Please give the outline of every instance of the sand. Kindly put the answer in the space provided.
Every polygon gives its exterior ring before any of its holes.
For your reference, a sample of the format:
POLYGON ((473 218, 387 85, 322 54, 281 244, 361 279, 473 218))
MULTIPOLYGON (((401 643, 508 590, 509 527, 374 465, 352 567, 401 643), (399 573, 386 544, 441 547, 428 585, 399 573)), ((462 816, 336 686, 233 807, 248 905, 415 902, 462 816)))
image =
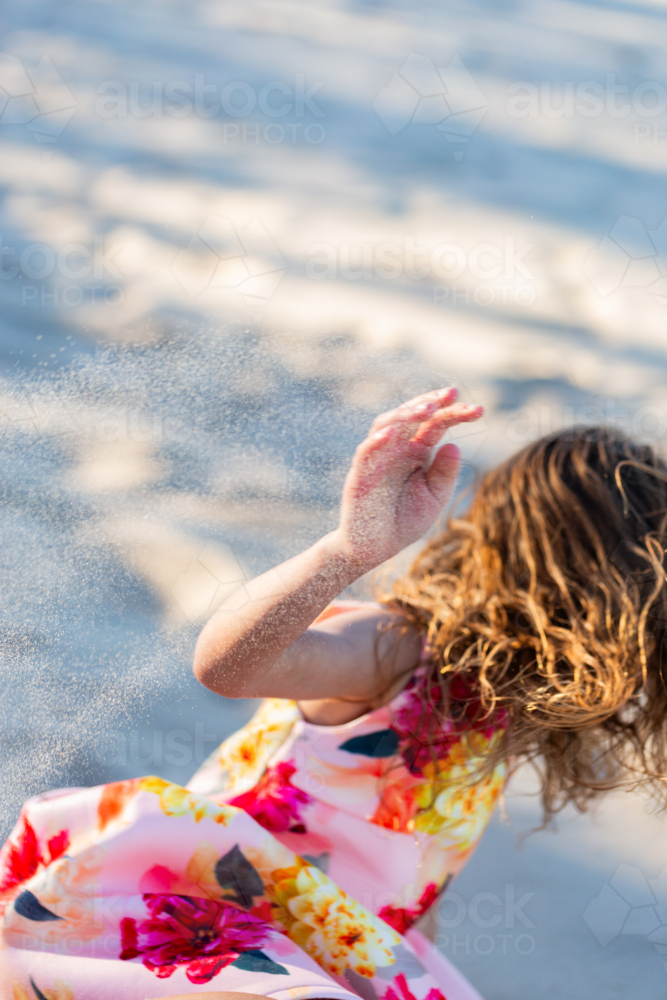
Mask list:
MULTIPOLYGON (((214 745, 252 712, 251 702, 226 703, 197 686, 189 666, 195 635, 206 615, 232 588, 308 543, 332 525, 346 463, 375 413, 412 394, 450 382, 487 408, 484 423, 457 436, 465 461, 462 484, 537 435, 574 422, 613 422, 662 448, 667 430, 667 245, 665 184, 667 7, 663 2, 591 4, 549 0, 511 4, 287 2, 32 2, 4 10, 0 88, 0 236, 0 448, 2 452, 2 824, 9 830, 25 797, 42 789, 152 772, 184 782, 214 745)), ((442 910, 440 945, 489 1000, 663 998, 667 981, 667 854, 664 825, 635 794, 612 795, 594 817, 564 817, 558 832, 537 833, 519 846, 517 835, 539 821, 522 775, 507 798, 510 823, 497 819, 442 910)))

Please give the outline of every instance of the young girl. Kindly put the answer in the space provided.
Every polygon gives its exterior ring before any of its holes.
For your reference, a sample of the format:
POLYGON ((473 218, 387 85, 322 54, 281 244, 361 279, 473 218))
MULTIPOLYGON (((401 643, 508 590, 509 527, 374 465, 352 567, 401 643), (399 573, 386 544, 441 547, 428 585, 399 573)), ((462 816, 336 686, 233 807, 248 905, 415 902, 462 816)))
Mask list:
POLYGON ((197 644, 194 669, 199 681, 225 697, 267 698, 247 726, 224 742, 184 789, 153 776, 87 789, 50 792, 28 802, 0 858, 0 899, 4 908, 0 976, 1 1000, 139 1000, 200 994, 223 1000, 254 996, 380 1000, 473 1000, 479 995, 414 927, 465 864, 488 822, 511 766, 527 759, 540 761, 546 820, 569 801, 583 808, 594 795, 623 783, 647 783, 663 795, 667 694, 662 661, 667 613, 664 562, 667 527, 667 469, 652 452, 608 428, 573 429, 539 440, 483 478, 469 513, 427 544, 411 571, 377 605, 330 604, 349 584, 424 535, 452 493, 459 464, 455 445, 435 448, 447 427, 479 418, 482 408, 457 404, 455 389, 428 394, 378 418, 357 451, 345 484, 339 527, 305 552, 241 588, 209 621, 197 644))

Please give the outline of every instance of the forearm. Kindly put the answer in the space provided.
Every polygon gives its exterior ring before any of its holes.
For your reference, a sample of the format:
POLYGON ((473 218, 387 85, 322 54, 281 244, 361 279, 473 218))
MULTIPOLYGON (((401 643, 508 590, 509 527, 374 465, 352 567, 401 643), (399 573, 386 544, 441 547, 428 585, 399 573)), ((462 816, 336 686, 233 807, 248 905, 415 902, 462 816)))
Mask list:
POLYGON ((262 679, 281 656, 336 596, 373 566, 360 563, 345 553, 337 531, 319 540, 315 545, 279 566, 245 584, 221 605, 202 631, 195 650, 194 671, 199 681, 219 694, 229 697, 253 697, 262 679))
POLYGON ((354 649, 352 624, 333 641, 309 627, 329 602, 355 580, 420 538, 434 521, 454 488, 459 463, 457 447, 448 443, 432 453, 447 428, 480 417, 481 407, 453 403, 457 391, 450 388, 426 394, 376 418, 368 437, 357 447, 343 490, 339 527, 305 552, 243 586, 223 604, 203 630, 196 648, 194 670, 201 683, 227 697, 278 696, 312 699, 344 696, 331 678, 344 683, 345 696, 370 698, 376 685, 375 638, 386 620, 372 622, 372 628, 361 628, 362 648, 354 649))

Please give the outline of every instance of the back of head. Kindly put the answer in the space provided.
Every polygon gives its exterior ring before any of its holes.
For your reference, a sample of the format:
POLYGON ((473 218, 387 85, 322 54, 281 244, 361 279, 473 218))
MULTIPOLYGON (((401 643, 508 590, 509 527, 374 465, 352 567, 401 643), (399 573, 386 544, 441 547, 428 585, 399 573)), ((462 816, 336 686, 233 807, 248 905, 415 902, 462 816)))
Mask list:
POLYGON ((444 701, 450 676, 464 674, 473 684, 488 715, 502 711, 509 722, 499 755, 540 761, 546 818, 570 800, 581 808, 600 791, 623 784, 649 783, 665 799, 663 776, 667 774, 667 666, 662 666, 667 624, 665 553, 667 546, 667 467, 652 451, 611 428, 585 427, 564 430, 535 441, 482 479, 468 513, 427 545, 406 578, 396 583, 392 602, 427 631, 434 671, 442 680, 444 701))

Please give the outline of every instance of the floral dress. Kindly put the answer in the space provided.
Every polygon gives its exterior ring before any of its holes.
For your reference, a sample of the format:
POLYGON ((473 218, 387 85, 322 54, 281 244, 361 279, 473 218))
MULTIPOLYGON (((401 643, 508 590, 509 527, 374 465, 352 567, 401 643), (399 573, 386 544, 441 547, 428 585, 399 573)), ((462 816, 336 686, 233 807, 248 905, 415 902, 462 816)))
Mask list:
POLYGON ((466 862, 488 822, 507 775, 502 764, 486 779, 469 782, 480 756, 501 734, 502 726, 446 724, 434 751, 420 737, 427 670, 421 666, 394 701, 343 726, 320 726, 305 722, 295 701, 265 700, 248 724, 225 741, 184 788, 153 776, 87 789, 61 789, 29 800, 0 855, 0 1000, 144 1000, 183 993, 248 992, 283 1000, 326 998, 377 1000, 479 1000, 478 994, 412 925, 426 912, 466 862))

